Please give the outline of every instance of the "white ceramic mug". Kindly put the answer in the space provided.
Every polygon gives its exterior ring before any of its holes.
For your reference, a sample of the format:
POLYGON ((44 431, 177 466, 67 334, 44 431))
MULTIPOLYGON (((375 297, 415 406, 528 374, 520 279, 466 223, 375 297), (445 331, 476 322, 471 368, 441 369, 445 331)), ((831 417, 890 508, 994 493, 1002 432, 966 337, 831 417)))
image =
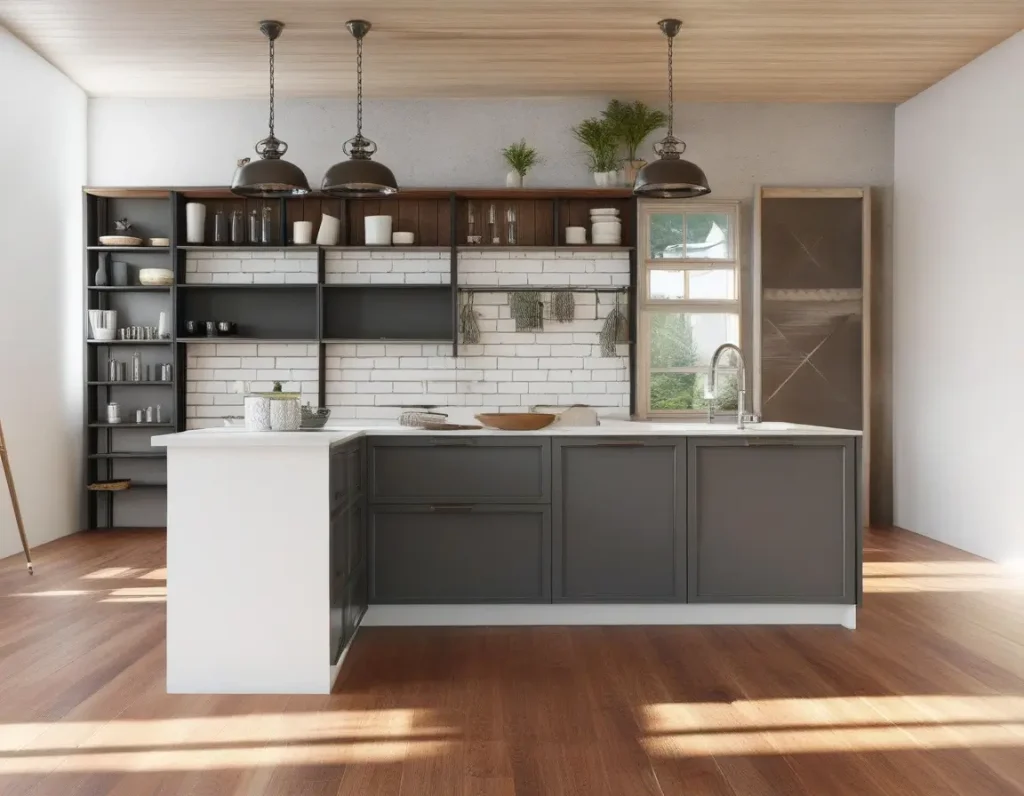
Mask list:
POLYGON ((293 243, 296 245, 310 245, 312 242, 312 221, 296 221, 293 225, 293 243))
POLYGON ((391 244, 392 226, 392 219, 390 215, 377 215, 364 217, 365 239, 365 244, 369 246, 386 246, 391 244))
POLYGON ((323 213, 316 240, 317 245, 326 246, 332 246, 338 244, 340 236, 340 219, 323 213))

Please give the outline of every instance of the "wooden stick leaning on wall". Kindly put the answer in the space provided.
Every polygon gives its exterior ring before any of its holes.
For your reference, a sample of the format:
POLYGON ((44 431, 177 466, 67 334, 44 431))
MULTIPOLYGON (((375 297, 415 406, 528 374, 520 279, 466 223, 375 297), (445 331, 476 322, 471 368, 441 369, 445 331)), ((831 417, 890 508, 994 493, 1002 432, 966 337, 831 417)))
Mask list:
POLYGON ((0 423, 0 455, 10 495, 12 506, 26 559, 28 570, 30 575, 34 573, 30 550, 16 493, 12 472, 3 434, 2 423, 0 423))

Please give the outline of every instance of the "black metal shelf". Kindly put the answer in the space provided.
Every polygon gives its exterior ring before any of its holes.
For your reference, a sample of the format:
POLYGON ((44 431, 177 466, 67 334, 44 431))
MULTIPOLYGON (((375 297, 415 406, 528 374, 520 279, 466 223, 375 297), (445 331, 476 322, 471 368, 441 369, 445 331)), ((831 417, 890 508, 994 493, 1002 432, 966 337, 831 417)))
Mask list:
POLYGON ((176 286, 180 289, 253 289, 267 290, 290 289, 314 289, 318 286, 316 281, 301 283, 211 283, 180 283, 176 286))
POLYGON ((88 454, 88 458, 93 460, 108 459, 162 459, 166 457, 166 452, 158 452, 154 453, 148 452, 106 452, 102 453, 94 453, 88 454))
POLYGON ((315 344, 321 342, 318 338, 257 338, 233 336, 201 336, 195 337, 179 337, 177 342, 186 344, 193 343, 213 343, 222 344, 245 343, 251 344, 255 343, 286 344, 315 344))
POLYGON ((130 422, 127 421, 122 423, 101 423, 97 422, 88 424, 90 428, 99 428, 120 429, 129 428, 133 429, 152 428, 173 428, 175 423, 169 422, 152 423, 146 422, 142 423, 130 422))
POLYGON ((232 252, 281 251, 286 250, 315 252, 322 248, 315 245, 279 245, 263 244, 243 245, 221 244, 211 245, 187 244, 176 246, 179 251, 212 251, 232 252))
POLYGON ((370 289, 374 290, 383 289, 449 289, 448 283, 392 283, 383 284, 369 283, 326 283, 321 286, 325 289, 370 289))
POLYGON ((458 290, 462 292, 568 292, 595 293, 618 293, 630 291, 628 286, 598 286, 591 287, 575 285, 528 285, 524 286, 506 285, 502 286, 494 285, 486 286, 459 286, 458 290))
POLYGON ((173 381, 126 381, 90 381, 86 382, 87 386, 132 386, 136 387, 157 386, 172 386, 176 383, 173 381))
POLYGON ((454 342, 452 337, 444 338, 337 338, 325 338, 321 342, 325 344, 347 344, 351 343, 364 344, 384 343, 393 344, 450 344, 454 342))
POLYGON ((160 291, 167 292, 171 290, 172 286, 168 285, 141 285, 119 286, 98 286, 90 285, 87 289, 92 291, 107 292, 141 292, 160 291))
MULTIPOLYGON (((131 481, 131 486, 125 490, 88 490, 100 494, 118 494, 136 488, 166 488, 168 484, 161 482, 142 482, 131 479, 127 479, 131 481)), ((88 489, 89 484, 85 485, 88 489)))
POLYGON ((94 340, 90 339, 86 341, 90 345, 102 346, 115 345, 171 345, 174 341, 170 339, 154 340, 124 340, 118 339, 106 341, 94 340))
POLYGON ((582 252, 632 252, 636 248, 632 246, 597 244, 575 245, 553 245, 549 246, 539 245, 522 246, 498 244, 489 245, 459 245, 455 248, 460 252, 509 251, 559 251, 582 252))
POLYGON ((167 246, 110 246, 97 245, 86 247, 88 251, 109 252, 151 253, 169 253, 171 247, 167 246))

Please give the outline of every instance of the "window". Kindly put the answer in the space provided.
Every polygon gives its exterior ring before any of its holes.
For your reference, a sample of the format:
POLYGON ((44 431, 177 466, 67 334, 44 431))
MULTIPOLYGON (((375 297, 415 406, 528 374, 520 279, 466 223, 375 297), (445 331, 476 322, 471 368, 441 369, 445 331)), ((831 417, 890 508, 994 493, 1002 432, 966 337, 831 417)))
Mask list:
MULTIPOLYGON (((738 203, 721 203, 650 201, 641 204, 639 214, 640 229, 639 272, 640 283, 638 408, 641 418, 706 413, 709 400, 705 398, 706 376, 714 350, 725 341, 740 345, 740 304, 739 259, 737 248, 738 203)), ((715 408, 725 411, 737 409, 737 375, 731 354, 721 363, 715 408)))

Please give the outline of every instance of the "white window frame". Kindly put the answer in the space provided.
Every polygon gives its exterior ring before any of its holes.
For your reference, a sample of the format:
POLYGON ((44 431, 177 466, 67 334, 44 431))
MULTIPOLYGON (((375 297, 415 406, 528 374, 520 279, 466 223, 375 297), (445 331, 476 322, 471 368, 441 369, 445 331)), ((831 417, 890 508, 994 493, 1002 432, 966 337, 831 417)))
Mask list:
MULTIPOLYGON (((706 415, 706 409, 672 410, 651 410, 650 405, 651 368, 650 363, 651 341, 650 321, 653 315, 660 312, 714 313, 735 313, 738 317, 739 341, 741 345, 745 329, 742 284, 742 255, 739 244, 740 206, 739 201, 711 202, 688 200, 645 200, 638 203, 637 248, 638 309, 637 374, 637 416, 641 419, 694 419, 706 415), (728 228, 730 259, 678 258, 652 258, 650 248, 650 216, 666 213, 682 214, 684 218, 683 240, 685 241, 685 215, 716 213, 730 216, 728 228), (720 268, 733 271, 735 279, 735 300, 674 299, 651 299, 650 294, 650 270, 706 271, 720 268)), ((707 371, 700 367, 658 369, 658 372, 700 373, 707 371)), ((722 367, 722 373, 730 371, 722 367)))

